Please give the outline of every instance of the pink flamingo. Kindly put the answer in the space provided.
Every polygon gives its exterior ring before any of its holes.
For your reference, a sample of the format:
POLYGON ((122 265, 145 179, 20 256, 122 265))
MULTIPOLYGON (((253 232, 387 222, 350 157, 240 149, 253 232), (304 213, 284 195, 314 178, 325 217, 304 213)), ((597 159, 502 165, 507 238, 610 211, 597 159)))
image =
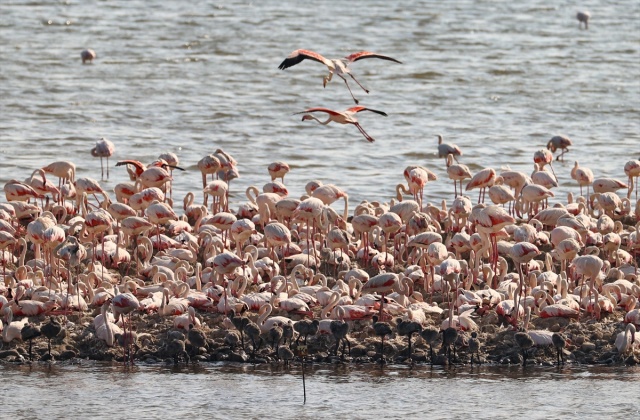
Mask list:
POLYGON ((588 168, 584 167, 580 167, 578 161, 575 161, 574 167, 571 171, 571 177, 578 182, 580 188, 580 192, 581 196, 583 195, 582 191, 582 187, 585 186, 587 187, 587 203, 589 200, 589 186, 594 182, 594 176, 592 171, 588 168))
POLYGON ((372 142, 376 141, 372 137, 368 135, 360 125, 355 117, 356 114, 363 111, 368 111, 376 113, 380 115, 386 116, 388 115, 384 112, 360 106, 356 106, 340 112, 320 107, 314 108, 310 108, 304 111, 295 114, 307 114, 302 117, 302 121, 314 119, 320 123, 320 124, 325 125, 331 122, 342 124, 351 124, 357 127, 358 129, 364 136, 367 141, 372 142), (320 120, 314 116, 308 114, 314 112, 323 112, 328 114, 328 118, 325 122, 320 120))
POLYGON ((496 177, 496 171, 492 168, 487 168, 480 171, 473 176, 467 185, 465 190, 469 191, 476 188, 479 188, 479 192, 478 203, 484 202, 484 192, 486 188, 491 186, 494 184, 496 177))
POLYGON ((329 75, 324 77, 323 82, 323 88, 331 80, 334 73, 340 77, 345 83, 355 103, 358 104, 359 102, 354 96, 344 75, 349 75, 366 93, 370 92, 353 76, 348 66, 352 63, 362 59, 371 58, 376 58, 401 63, 400 61, 391 57, 367 51, 362 51, 351 54, 341 59, 328 59, 317 53, 312 51, 301 49, 293 51, 279 66, 279 69, 284 70, 297 64, 307 59, 325 64, 329 71, 329 75))
POLYGON ((102 178, 104 179, 103 157, 106 157, 107 163, 107 180, 109 177, 109 157, 113 155, 115 148, 114 144, 109 140, 104 137, 97 141, 95 146, 91 150, 91 155, 94 157, 100 157, 101 161, 102 178))
POLYGON ((267 168, 273 182, 277 178, 281 178, 284 183, 284 176, 290 171, 290 167, 287 163, 280 161, 276 161, 269 164, 268 168, 267 168))

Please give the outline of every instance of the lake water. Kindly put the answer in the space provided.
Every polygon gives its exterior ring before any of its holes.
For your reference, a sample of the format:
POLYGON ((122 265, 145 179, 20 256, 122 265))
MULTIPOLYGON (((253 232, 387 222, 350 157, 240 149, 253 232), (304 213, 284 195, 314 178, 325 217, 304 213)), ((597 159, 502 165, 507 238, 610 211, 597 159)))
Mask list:
MULTIPOLYGON (((201 187, 196 161, 220 147, 238 159, 241 178, 231 183, 232 207, 244 201, 244 188, 268 182, 267 164, 284 159, 293 167, 285 182, 294 197, 303 193, 305 182, 314 179, 338 185, 349 194, 352 206, 361 200, 390 200, 407 164, 426 165, 442 178, 426 186, 426 201, 453 199, 443 161, 437 157, 436 133, 463 148, 462 161, 474 171, 487 166, 532 171, 532 155, 554 135, 564 133, 575 142, 565 161, 554 164, 562 185, 555 192, 560 197, 578 189, 568 174, 576 158, 597 175, 624 179, 623 166, 629 158, 640 158, 640 1, 609 1, 414 1, 410 2, 368 1, 188 1, 130 0, 103 1, 4 1, 0 8, 0 184, 12 178, 26 178, 32 170, 55 160, 73 160, 80 176, 100 177, 100 161, 88 154, 95 141, 104 136, 116 143, 115 159, 150 161, 166 150, 177 153, 186 172, 175 174, 174 198, 201 187), (332 59, 365 49, 396 57, 403 65, 380 60, 361 60, 352 66, 357 78, 372 91, 368 95, 351 84, 362 105, 387 112, 389 117, 358 114, 362 125, 377 141, 369 145, 354 127, 303 122, 294 113, 316 105, 341 110, 355 105, 339 77, 322 89, 323 65, 306 61, 283 72, 276 67, 293 49, 310 48, 332 59), (592 11, 590 30, 579 29, 575 15, 580 7, 592 11), (99 56, 92 65, 81 65, 79 54, 85 48, 93 48, 99 56)), ((316 367, 308 374, 308 404, 302 405, 300 374, 259 367, 206 365, 195 368, 138 367, 133 370, 84 363, 79 365, 0 367, 2 415, 20 418, 161 417, 175 411, 177 417, 238 418, 372 418, 512 418, 577 418, 621 415, 638 417, 638 405, 633 388, 639 371, 635 368, 503 369, 407 370, 316 367)), ((124 169, 112 167, 106 190, 127 179, 124 169)))
POLYGON ((143 419, 172 417, 177 418, 259 419, 266 418, 300 419, 337 418, 431 419, 448 418, 506 419, 515 417, 531 419, 610 418, 636 418, 640 413, 640 402, 636 399, 637 380, 640 370, 636 367, 573 367, 565 368, 479 367, 431 368, 427 366, 406 367, 392 366, 384 367, 305 365, 307 401, 303 404, 301 366, 279 367, 226 364, 205 364, 193 366, 138 366, 131 368, 83 361, 75 365, 44 365, 1 366, 0 398, 4 418, 117 418, 132 417, 143 419))

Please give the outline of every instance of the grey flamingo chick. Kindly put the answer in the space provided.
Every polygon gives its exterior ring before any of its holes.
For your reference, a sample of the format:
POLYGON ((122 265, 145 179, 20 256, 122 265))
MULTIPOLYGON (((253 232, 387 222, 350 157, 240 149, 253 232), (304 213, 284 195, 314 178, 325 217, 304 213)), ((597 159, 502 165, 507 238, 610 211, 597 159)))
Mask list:
POLYGON ((349 325, 345 321, 341 320, 333 320, 330 324, 330 330, 332 334, 336 340, 336 345, 335 349, 334 354, 337 355, 338 349, 341 341, 343 346, 342 351, 341 357, 344 358, 345 344, 348 345, 349 351, 349 356, 351 353, 350 341, 346 338, 349 331, 349 325))
POLYGON ((563 335, 555 332, 552 336, 552 345, 556 348, 557 354, 557 365, 560 366, 560 364, 564 365, 565 364, 563 351, 566 345, 566 340, 563 335))
POLYGON ((480 363, 479 356, 478 354, 480 345, 479 341, 477 337, 477 331, 476 333, 475 331, 471 333, 471 337, 468 341, 468 345, 470 353, 471 353, 471 365, 473 365, 474 361, 474 354, 477 358, 479 364, 480 363))
POLYGON ((48 342, 48 354, 51 359, 51 340, 59 335, 62 330, 62 326, 59 322, 55 317, 51 316, 49 322, 45 324, 41 327, 41 333, 47 338, 48 342))
POLYGON ((305 319, 299 321, 294 324, 293 328, 299 335, 296 341, 296 345, 297 345, 301 336, 304 336, 304 345, 307 346, 307 337, 310 335, 316 335, 318 331, 319 325, 319 320, 311 320, 305 319))
POLYGON ((373 316, 372 319, 373 323, 373 327, 375 334, 381 338, 380 355, 380 363, 383 364, 385 363, 384 352, 384 337, 392 333, 391 326, 386 322, 379 322, 377 316, 373 316))
POLYGON ((396 328, 399 335, 408 337, 408 348, 409 358, 412 354, 411 347, 411 340, 414 333, 420 334, 422 330, 421 324, 415 321, 405 320, 398 318, 396 328))
POLYGON ((280 340, 281 340, 283 335, 283 331, 282 327, 278 325, 273 325, 268 332, 268 337, 271 342, 271 346, 274 352, 278 351, 277 350, 277 346, 279 346, 280 340))
POLYGON ((433 327, 428 327, 423 329, 421 333, 421 337, 429 344, 430 357, 431 365, 433 365, 433 345, 438 338, 439 333, 438 330, 433 327))
POLYGON ((243 328, 244 333, 248 335, 251 340, 253 348, 252 351, 252 358, 256 359, 255 358, 255 354, 259 347, 261 343, 262 339, 260 336, 261 331, 259 326, 255 322, 249 321, 243 328), (258 342, 258 344, 255 343, 258 342))
POLYGON ((285 366, 289 366, 289 362, 294 358, 294 354, 292 350, 285 346, 279 346, 277 352, 278 357, 279 359, 284 361, 285 366))
POLYGON ((520 347, 523 358, 523 365, 525 367, 528 356, 528 352, 530 348, 534 346, 535 343, 528 333, 524 332, 519 332, 515 334, 514 338, 518 346, 520 347))
POLYGON ((442 331, 443 337, 443 346, 446 350, 447 355, 449 364, 453 363, 452 362, 452 348, 455 355, 455 343, 458 337, 458 332, 454 327, 449 327, 442 331))
POLYGON ((41 331, 39 327, 32 324, 28 322, 21 330, 21 339, 24 341, 29 341, 29 360, 32 360, 32 339, 42 336, 41 331))
POLYGON ((289 346, 290 348, 291 344, 294 333, 293 325, 289 323, 282 325, 283 334, 282 339, 283 337, 283 344, 286 344, 287 340, 289 340, 289 346))
POLYGON ((207 342, 205 334, 201 329, 195 327, 194 324, 189 324, 189 328, 187 336, 189 342, 193 348, 196 354, 200 348, 207 348, 207 342))
POLYGON ((172 339, 167 345, 166 349, 168 353, 172 356, 174 360, 174 364, 178 364, 180 356, 182 356, 188 365, 190 361, 190 357, 186 351, 186 346, 185 341, 176 339, 172 339))

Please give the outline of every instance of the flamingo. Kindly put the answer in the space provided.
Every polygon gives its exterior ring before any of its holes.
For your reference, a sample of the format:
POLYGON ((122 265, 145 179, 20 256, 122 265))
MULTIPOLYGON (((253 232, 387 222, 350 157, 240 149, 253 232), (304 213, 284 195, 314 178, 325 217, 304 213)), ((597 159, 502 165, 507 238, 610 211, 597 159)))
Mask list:
POLYGON ((638 180, 640 176, 640 160, 631 160, 626 162, 624 168, 624 173, 628 176, 629 180, 629 189, 627 194, 627 198, 631 199, 631 194, 633 190, 634 186, 634 179, 635 177, 636 198, 637 200, 638 180))
POLYGON ((559 135, 552 137, 548 142, 546 148, 552 152, 550 153, 555 153, 559 149, 563 151, 555 159, 559 161, 561 160, 564 161, 564 154, 569 151, 568 147, 573 145, 571 140, 567 137, 563 135, 559 135))
POLYGON ((206 178, 207 174, 216 174, 222 167, 220 160, 216 156, 209 154, 198 161, 197 165, 202 174, 202 184, 203 190, 206 186, 206 178))
POLYGON ((576 15, 576 17, 579 23, 579 28, 583 28, 582 27, 583 22, 584 24, 585 29, 588 29, 588 25, 591 15, 589 11, 578 11, 576 15))
POLYGON ((575 161, 574 167, 571 171, 571 177, 578 182, 580 188, 580 192, 581 196, 583 195, 582 191, 582 187, 585 186, 587 187, 587 203, 589 199, 589 186, 594 182, 594 176, 592 171, 588 168, 584 167, 580 167, 578 161, 575 161))
POLYGON ((302 121, 314 119, 320 123, 320 124, 325 125, 333 121, 333 122, 341 124, 354 124, 364 136, 367 141, 374 142, 375 140, 365 132, 355 117, 356 114, 363 111, 369 111, 385 116, 389 116, 384 112, 360 106, 356 106, 340 112, 320 107, 314 108, 310 108, 304 111, 293 114, 306 114, 302 117, 302 121), (314 116, 309 114, 314 112, 323 112, 328 114, 328 118, 325 122, 320 120, 314 116))
POLYGON ((492 186, 495 182, 496 176, 496 171, 492 168, 486 168, 476 173, 471 179, 467 185, 465 190, 469 191, 476 188, 479 188, 479 192, 478 203, 484 202, 484 194, 485 188, 492 186))
POLYGON ((640 335, 636 335, 636 330, 635 325, 630 323, 631 324, 627 324, 624 331, 617 334, 615 341, 615 345, 620 355, 624 355, 628 352, 633 352, 633 347, 640 345, 640 335))
POLYGON ((394 273, 381 273, 369 279, 364 285, 362 289, 362 293, 381 293, 381 303, 379 313, 379 319, 382 319, 383 304, 385 295, 393 291, 399 292, 398 287, 400 283, 398 275, 394 273))
POLYGON ((456 181, 460 181, 460 189, 462 194, 462 181, 468 178, 472 178, 472 174, 467 166, 462 164, 453 164, 454 158, 454 154, 449 154, 451 155, 447 155, 447 173, 448 177, 454 181, 454 192, 456 197, 458 196, 457 189, 457 185, 456 181))
POLYGON ((72 162, 66 161, 57 161, 41 168, 47 173, 50 173, 59 178, 59 183, 58 188, 61 188, 64 183, 71 182, 75 180, 76 165, 72 162))
POLYGON ((331 80, 334 73, 340 77, 345 83, 355 103, 358 104, 359 102, 353 94, 344 75, 349 75, 366 93, 370 93, 352 74, 349 67, 350 64, 359 60, 369 58, 376 58, 395 62, 402 64, 399 60, 388 56, 366 51, 360 51, 349 55, 341 59, 328 59, 317 53, 312 51, 301 49, 293 51, 279 66, 279 69, 284 70, 297 64, 306 59, 319 62, 327 66, 330 75, 324 77, 323 82, 323 88, 331 80))
POLYGON ((290 166, 286 163, 282 161, 275 161, 268 165, 268 171, 271 177, 272 182, 277 178, 281 178, 284 183, 284 177, 290 170, 290 166))
POLYGON ((97 55, 95 51, 91 49, 86 49, 82 51, 80 55, 82 60, 82 64, 86 64, 87 62, 92 65, 92 61, 96 58, 97 58, 97 55))
POLYGON ((460 148, 456 145, 451 143, 443 143, 443 137, 441 134, 437 134, 438 142, 438 155, 440 158, 444 158, 448 160, 448 155, 452 155, 453 159, 457 160, 456 156, 462 156, 462 152, 460 148))
POLYGON ((91 150, 91 155, 94 157, 100 157, 101 161, 102 178, 104 179, 103 157, 106 157, 107 163, 107 180, 109 177, 109 157, 113 155, 115 148, 114 144, 108 139, 104 137, 97 141, 95 146, 91 150))

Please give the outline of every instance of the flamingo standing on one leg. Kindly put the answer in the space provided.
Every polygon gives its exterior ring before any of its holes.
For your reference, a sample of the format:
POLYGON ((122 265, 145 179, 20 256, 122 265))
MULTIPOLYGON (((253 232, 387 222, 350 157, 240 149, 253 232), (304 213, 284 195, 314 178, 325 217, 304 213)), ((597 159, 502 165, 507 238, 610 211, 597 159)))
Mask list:
POLYGON ((314 119, 320 123, 320 124, 325 125, 332 121, 341 124, 354 124, 362 134, 363 134, 367 141, 374 142, 375 140, 365 132, 355 117, 356 114, 362 111, 370 111, 384 116, 388 115, 384 112, 360 106, 356 106, 347 109, 347 110, 340 112, 320 107, 314 108, 310 108, 304 111, 295 114, 307 114, 302 117, 302 121, 314 119), (323 112, 328 114, 328 118, 325 122, 320 120, 314 116, 308 114, 314 112, 323 112))
POLYGON ((367 58, 377 58, 402 64, 400 61, 391 57, 367 51, 362 51, 351 54, 341 59, 328 59, 317 53, 312 51, 301 49, 293 51, 279 66, 279 69, 284 70, 297 64, 307 59, 319 62, 326 65, 329 71, 329 75, 324 77, 323 84, 324 88, 331 79, 334 73, 340 77, 345 83, 350 93, 356 104, 360 103, 353 94, 344 75, 349 75, 366 93, 370 93, 353 75, 348 66, 352 63, 359 60, 367 58))

